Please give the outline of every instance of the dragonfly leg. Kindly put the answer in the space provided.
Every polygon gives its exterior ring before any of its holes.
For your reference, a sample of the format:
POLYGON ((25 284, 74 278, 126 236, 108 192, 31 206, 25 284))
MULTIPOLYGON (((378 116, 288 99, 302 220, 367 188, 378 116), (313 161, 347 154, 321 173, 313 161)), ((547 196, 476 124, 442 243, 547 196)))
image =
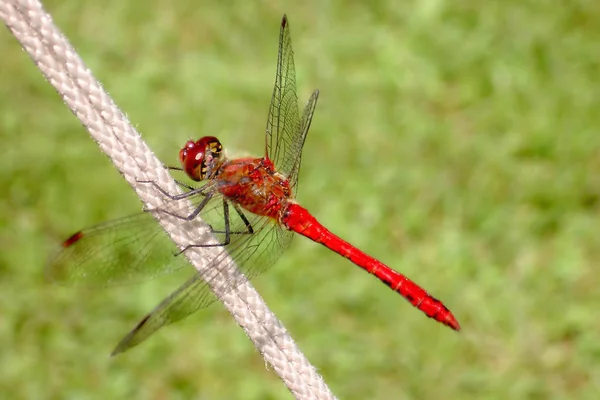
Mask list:
MULTIPOLYGON (((214 193, 202 193, 204 196, 204 198, 200 204, 195 208, 193 212, 186 216, 183 216, 173 212, 164 209, 158 208, 146 210, 144 211, 154 212, 156 211, 161 212, 184 221, 191 221, 196 218, 201 211, 212 198, 214 193)), ((202 192, 196 192, 197 194, 202 192)))
MULTIPOLYGON (((175 180, 176 184, 177 184, 182 187, 189 190, 194 190, 197 188, 192 186, 191 186, 182 182, 178 180, 175 180)), ((184 171, 183 168, 179 167, 169 166, 165 164, 163 164, 163 168, 164 168, 170 171, 184 171)), ((152 182, 150 181, 140 181, 145 183, 148 182, 152 182)))
POLYGON ((237 213, 244 223, 247 231, 231 231, 230 222, 229 205, 227 200, 223 199, 224 224, 225 224, 224 231, 214 230, 211 225, 211 229, 212 233, 217 233, 224 234, 225 238, 223 242, 219 243, 205 244, 192 244, 188 245, 178 253, 175 255, 178 255, 184 252, 190 248, 200 248, 221 246, 225 246, 230 243, 232 234, 253 234, 254 230, 251 224, 240 209, 237 204, 232 204, 237 213))
MULTIPOLYGON (((198 189, 197 188, 190 185, 189 185, 177 180, 175 180, 176 184, 182 187, 191 191, 194 190, 198 189)), ((204 196, 206 195, 203 193, 199 193, 204 196)))
POLYGON ((179 200, 193 196, 199 194, 204 194, 204 187, 198 188, 191 188, 190 191, 175 195, 171 194, 161 187, 154 181, 147 181, 139 180, 136 182, 140 183, 151 184, 159 191, 164 195, 169 198, 173 200, 179 200))
MULTIPOLYGON (((254 230, 251 224, 246 217, 237 204, 234 203, 233 206, 236 212, 240 218, 244 223, 245 227, 245 231, 234 231, 228 233, 232 234, 253 234, 254 230)), ((228 216, 229 211, 228 209, 228 205, 224 203, 224 214, 228 216)), ((211 229, 213 233, 218 233, 222 234, 227 233, 224 231, 213 230, 211 225, 211 229)))
POLYGON ((183 168, 179 167, 169 166, 165 164, 163 164, 163 167, 168 170, 183 171, 183 168))

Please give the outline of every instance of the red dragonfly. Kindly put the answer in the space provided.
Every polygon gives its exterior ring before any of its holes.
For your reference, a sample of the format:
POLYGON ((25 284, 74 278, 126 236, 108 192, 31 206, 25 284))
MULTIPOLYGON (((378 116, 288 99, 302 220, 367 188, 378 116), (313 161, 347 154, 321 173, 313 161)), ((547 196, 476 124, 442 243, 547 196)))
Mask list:
POLYGON ((151 181, 167 198, 165 206, 77 232, 65 241, 60 252, 47 269, 50 278, 65 283, 81 282, 86 283, 118 284, 155 276, 179 269, 189 263, 181 254, 191 247, 222 247, 219 255, 208 261, 208 275, 203 278, 197 273, 149 313, 115 348, 113 355, 124 351, 140 343, 161 327, 180 320, 215 300, 206 281, 216 277, 235 262, 239 267, 244 279, 230 279, 222 286, 225 292, 233 289, 242 282, 261 273, 274 263, 289 244, 295 232, 327 247, 375 276, 428 316, 456 330, 460 329, 459 323, 443 304, 409 279, 330 232, 295 200, 302 150, 311 122, 319 93, 315 91, 307 102, 301 118, 298 111, 293 54, 288 22, 284 14, 281 25, 276 79, 268 116, 266 131, 266 155, 262 158, 227 159, 219 140, 209 135, 195 141, 189 140, 179 153, 181 168, 170 168, 185 172, 190 179, 203 183, 199 188, 181 184, 188 189, 184 194, 171 195, 151 181), (217 242, 191 244, 178 250, 152 217, 157 213, 166 213, 186 221, 200 217, 208 224, 217 242), (174 211, 183 198, 194 201, 194 208, 184 216, 174 211))

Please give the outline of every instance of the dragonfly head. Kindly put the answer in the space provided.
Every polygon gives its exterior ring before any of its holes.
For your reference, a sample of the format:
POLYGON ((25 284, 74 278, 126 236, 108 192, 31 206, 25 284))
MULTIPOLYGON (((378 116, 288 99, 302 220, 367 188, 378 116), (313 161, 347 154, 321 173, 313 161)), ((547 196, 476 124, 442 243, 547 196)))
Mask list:
POLYGON ((196 181, 200 181, 210 177, 218 168, 222 162, 223 148, 217 137, 205 136, 196 141, 189 140, 180 151, 179 156, 182 167, 189 178, 196 181))

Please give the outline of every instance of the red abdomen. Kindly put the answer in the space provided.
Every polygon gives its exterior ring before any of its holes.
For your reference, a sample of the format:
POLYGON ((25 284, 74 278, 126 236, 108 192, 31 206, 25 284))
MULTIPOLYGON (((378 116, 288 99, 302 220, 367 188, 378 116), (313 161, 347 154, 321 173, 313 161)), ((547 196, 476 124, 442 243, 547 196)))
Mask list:
POLYGON ((399 293, 414 306, 423 312, 429 317, 450 327, 455 330, 460 330, 460 325, 451 312, 443 303, 427 293, 424 289, 403 275, 395 271, 379 261, 369 256, 335 235, 322 226, 307 210, 296 204, 289 204, 284 211, 280 221, 286 228, 307 237, 316 242, 321 244, 348 259, 361 268, 374 275, 393 290, 399 293))

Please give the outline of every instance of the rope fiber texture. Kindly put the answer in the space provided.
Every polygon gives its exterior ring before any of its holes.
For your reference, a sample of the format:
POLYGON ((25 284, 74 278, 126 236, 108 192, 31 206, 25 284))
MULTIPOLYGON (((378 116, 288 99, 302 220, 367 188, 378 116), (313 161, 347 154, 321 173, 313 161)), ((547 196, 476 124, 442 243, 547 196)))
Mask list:
MULTIPOLYGON (((138 183, 139 180, 151 180, 172 194, 181 191, 170 175, 95 78, 37 0, 0 0, 0 17, 49 82, 61 96, 66 104, 136 192, 147 208, 157 208, 165 201, 164 196, 151 185, 138 183)), ((218 293, 219 281, 212 280, 211 287, 263 356, 265 360, 280 377, 293 395, 299 399, 334 399, 333 395, 321 377, 298 348, 283 325, 268 308, 254 288, 247 282, 226 293, 218 293)), ((198 238, 209 238, 210 233, 204 223, 196 220, 188 224, 169 216, 161 216, 158 220, 174 242, 181 247, 187 243, 198 242, 198 238)), ((191 249, 184 253, 191 263, 201 274, 207 263, 206 249, 191 249)))

